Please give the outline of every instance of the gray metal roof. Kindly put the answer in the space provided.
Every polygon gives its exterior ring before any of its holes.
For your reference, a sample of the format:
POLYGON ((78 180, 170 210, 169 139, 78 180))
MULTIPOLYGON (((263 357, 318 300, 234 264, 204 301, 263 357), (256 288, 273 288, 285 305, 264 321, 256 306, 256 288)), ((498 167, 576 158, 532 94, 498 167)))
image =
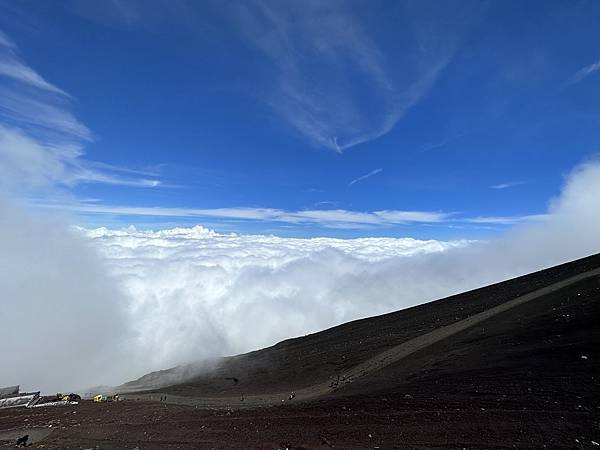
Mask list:
POLYGON ((20 394, 19 393, 19 389, 20 387, 21 386, 17 385, 16 386, 12 386, 4 387, 0 388, 0 398, 9 397, 20 394))

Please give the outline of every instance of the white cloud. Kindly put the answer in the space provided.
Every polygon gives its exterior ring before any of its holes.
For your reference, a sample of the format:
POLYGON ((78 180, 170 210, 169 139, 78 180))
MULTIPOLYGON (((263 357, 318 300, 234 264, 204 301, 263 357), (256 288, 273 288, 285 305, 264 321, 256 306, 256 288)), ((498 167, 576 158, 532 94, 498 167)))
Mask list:
POLYGON ((361 293, 351 292, 363 275, 368 278, 375 267, 385 265, 387 261, 443 251, 468 244, 465 242, 418 241, 413 239, 369 238, 347 240, 326 238, 294 239, 260 235, 221 235, 200 226, 152 232, 133 229, 111 230, 104 228, 82 232, 93 240, 107 260, 114 275, 120 279, 124 290, 132 300, 130 321, 134 332, 140 339, 136 351, 149 361, 147 368, 159 368, 203 357, 242 352, 263 346, 287 337, 321 329, 337 323, 372 313, 385 311, 395 300, 375 295, 369 300, 369 295, 396 283, 389 280, 381 287, 373 286, 361 293))
POLYGON ((464 219, 463 221, 468 223, 483 224, 510 225, 533 221, 542 221, 551 217, 547 214, 538 214, 536 215, 514 216, 482 216, 471 218, 464 219))
POLYGON ((44 188, 63 180, 66 174, 65 161, 78 157, 78 151, 72 148, 66 147, 52 151, 46 148, 36 140, 27 136, 17 129, 10 128, 0 125, 0 181, 0 185, 5 191, 16 186, 32 189, 44 188))
MULTIPOLYGON (((255 95, 304 140, 313 145, 339 152, 378 138, 390 132, 406 113, 427 95, 444 69, 451 61, 471 17, 477 15, 482 6, 458 2, 397 2, 389 12, 398 33, 390 47, 390 42, 376 40, 377 30, 369 30, 360 5, 335 0, 324 2, 312 0, 301 2, 282 0, 253 2, 220 2, 218 10, 225 16, 232 35, 237 35, 253 53, 264 57, 257 71, 251 64, 245 67, 251 81, 251 95, 255 95)), ((77 2, 75 12, 105 24, 151 30, 165 23, 195 34, 202 33, 206 6, 183 1, 158 2, 154 1, 98 2, 86 0, 77 2)))
POLYGON ((0 46, 5 47, 9 49, 15 48, 15 44, 12 41, 5 33, 0 30, 0 46))
POLYGON ((508 182, 506 183, 501 183, 493 185, 490 186, 491 189, 501 190, 517 186, 524 184, 524 182, 508 182))
POLYGON ((69 111, 63 99, 43 94, 33 95, 29 90, 25 89, 20 92, 12 88, 8 89, 2 88, 0 92, 0 115, 6 123, 20 127, 39 139, 48 142, 53 142, 57 145, 65 143, 81 145, 85 142, 92 140, 92 135, 89 129, 75 118, 73 114, 69 111))
POLYGON ((549 214, 534 214, 519 216, 486 216, 466 217, 454 212, 390 210, 370 211, 353 211, 341 209, 323 209, 291 211, 272 208, 247 208, 241 207, 204 209, 200 208, 182 208, 109 205, 97 201, 92 203, 88 202, 73 203, 45 202, 31 202, 31 206, 43 209, 53 209, 80 213, 106 215, 125 217, 143 216, 152 217, 195 218, 226 219, 230 220, 272 222, 295 224, 312 224, 327 228, 357 229, 408 224, 445 224, 449 225, 466 224, 511 225, 534 221, 542 221, 549 218, 549 214))
POLYGON ((582 68, 578 71, 568 80, 567 84, 574 84, 578 83, 582 81, 586 78, 599 70, 600 70, 600 59, 591 64, 582 68))
POLYGON ((271 208, 244 208, 240 207, 203 209, 193 208, 145 207, 112 205, 79 203, 42 203, 38 202, 31 205, 41 208, 97 214, 106 214, 124 216, 187 217, 231 219, 246 221, 258 221, 291 223, 295 224, 304 223, 316 224, 325 227, 339 228, 343 226, 347 228, 369 226, 377 226, 412 223, 439 223, 447 220, 454 214, 431 211, 416 211, 386 210, 370 212, 351 211, 340 209, 328 209, 289 211, 271 208))
POLYGON ((3 384, 21 384, 24 389, 41 389, 47 392, 80 387, 88 383, 117 382, 123 374, 123 367, 114 367, 111 353, 121 355, 120 348, 128 345, 130 337, 126 319, 128 300, 120 291, 96 252, 89 244, 60 221, 40 216, 30 216, 0 199, 0 282, 1 290, 0 313, 1 317, 0 338, 2 345, 0 375, 3 384))
POLYGON ((18 128, 6 126, 0 123, 0 188, 6 193, 15 191, 42 194, 46 197, 52 197, 55 188, 66 187, 71 187, 79 183, 99 183, 138 187, 156 187, 161 183, 157 180, 138 176, 133 177, 120 175, 121 169, 101 164, 101 169, 96 168, 95 163, 84 160, 82 148, 78 143, 61 142, 53 140, 39 139, 18 128))
POLYGON ((437 23, 431 12, 406 4, 404 19, 409 18, 416 31, 400 37, 404 51, 395 57, 405 57, 402 75, 394 73, 379 47, 349 5, 339 2, 280 2, 240 3, 234 9, 237 26, 246 44, 264 54, 273 65, 275 78, 269 85, 266 101, 280 117, 312 144, 341 152, 346 149, 378 138, 388 133, 404 115, 428 93, 441 72, 450 61, 457 45, 459 30, 450 31, 447 24, 451 22, 444 17, 444 23, 437 23), (369 102, 360 97, 361 89, 369 91, 369 102), (319 68, 319 77, 315 76, 315 67, 319 68))
POLYGON ((400 224, 413 222, 420 223, 437 223, 446 221, 454 214, 450 213, 422 211, 410 211, 388 210, 384 210, 382 211, 378 211, 374 213, 381 219, 387 222, 400 224))
POLYGON ((31 191, 51 198, 55 188, 69 187, 79 183, 102 183, 138 187, 154 187, 161 185, 160 181, 131 170, 88 160, 84 157, 84 145, 93 139, 91 131, 77 119, 70 109, 71 96, 47 81, 18 56, 18 49, 10 39, 0 31, 0 79, 3 83, 0 89, 0 187, 6 193, 16 191, 24 192, 31 191))
POLYGON ((0 75, 11 78, 21 83, 26 84, 39 89, 67 96, 65 92, 47 81, 40 75, 30 67, 25 64, 18 56, 16 46, 5 34, 0 31, 0 75))
POLYGON ((355 184, 360 181, 364 180, 378 174, 382 172, 384 170, 381 168, 377 168, 364 175, 358 177, 352 180, 349 184, 351 186, 355 184))

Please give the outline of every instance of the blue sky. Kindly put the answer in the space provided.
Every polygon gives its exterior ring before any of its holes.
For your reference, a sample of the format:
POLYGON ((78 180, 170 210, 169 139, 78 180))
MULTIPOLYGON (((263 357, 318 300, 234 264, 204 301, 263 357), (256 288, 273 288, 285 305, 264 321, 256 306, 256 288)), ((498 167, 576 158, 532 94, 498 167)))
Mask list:
POLYGON ((72 213, 83 225, 166 227, 199 223, 220 230, 298 236, 409 236, 438 239, 483 237, 544 214, 549 200, 558 194, 566 173, 598 152, 600 81, 600 3, 595 1, 407 2, 393 1, 301 2, 253 2, 117 1, 0 2, 0 120, 4 158, 5 191, 29 205, 72 213))

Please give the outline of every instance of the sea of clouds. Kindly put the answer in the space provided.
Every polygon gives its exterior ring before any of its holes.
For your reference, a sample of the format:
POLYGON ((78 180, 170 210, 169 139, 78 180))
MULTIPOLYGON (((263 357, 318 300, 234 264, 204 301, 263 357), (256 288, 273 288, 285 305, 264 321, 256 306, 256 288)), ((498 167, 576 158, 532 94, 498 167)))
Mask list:
POLYGON ((327 238, 295 239, 261 235, 218 234, 201 226, 157 231, 143 231, 132 228, 113 230, 102 228, 92 230, 78 229, 98 248, 108 264, 109 270, 119 281, 123 292, 130 298, 129 309, 131 327, 139 338, 136 348, 145 355, 150 367, 157 368, 222 354, 234 354, 266 346, 288 337, 301 335, 360 317, 385 312, 408 304, 406 297, 393 293, 400 291, 403 277, 388 280, 380 279, 380 273, 393 262, 464 246, 467 242, 422 241, 413 239, 369 238, 344 240, 327 238))
POLYGON ((519 224, 493 240, 448 242, 384 238, 344 239, 294 239, 263 235, 219 234, 201 226, 155 231, 133 229, 77 229, 53 217, 35 215, 0 201, 0 234, 3 238, 0 256, 2 371, 3 384, 20 383, 28 388, 40 388, 47 391, 101 384, 118 384, 150 371, 216 356, 233 354, 267 346, 286 338, 303 335, 354 319, 392 311, 488 284, 600 251, 600 163, 593 161, 579 166, 566 179, 560 195, 549 203, 546 214, 531 222, 519 224))

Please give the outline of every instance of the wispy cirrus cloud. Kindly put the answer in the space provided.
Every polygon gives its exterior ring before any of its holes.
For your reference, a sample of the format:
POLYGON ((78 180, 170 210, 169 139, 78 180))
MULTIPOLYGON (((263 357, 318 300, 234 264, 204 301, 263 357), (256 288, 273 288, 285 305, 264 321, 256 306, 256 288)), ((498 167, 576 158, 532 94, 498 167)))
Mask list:
POLYGON ((93 134, 71 111, 72 97, 63 90, 46 80, 20 57, 17 46, 0 30, 0 186, 4 192, 18 191, 50 194, 54 188, 71 187, 80 183, 100 183, 136 187, 156 187, 162 183, 153 175, 137 173, 133 170, 87 160, 84 155, 84 146, 93 140, 93 134))
POLYGON ((361 228, 365 226, 379 226, 418 223, 440 223, 449 219, 453 214, 449 213, 430 211, 415 211, 385 210, 368 212, 352 211, 341 209, 322 209, 291 211, 273 208, 245 208, 241 207, 225 208, 211 208, 207 209, 193 208, 145 207, 138 206, 106 205, 98 202, 84 203, 47 203, 37 201, 32 202, 32 206, 41 208, 62 210, 88 214, 106 214, 120 216, 136 216, 159 217, 227 219, 247 221, 275 222, 297 224, 315 224, 323 227, 334 228, 361 228))
POLYGON ((470 223, 480 224, 499 225, 512 225, 529 222, 542 221, 548 219, 550 216, 547 214, 531 214, 533 215, 513 216, 480 216, 472 218, 467 218, 462 221, 470 223))
POLYGON ((509 182, 496 184, 490 186, 491 190, 492 189, 500 190, 509 188, 514 187, 525 184, 525 182, 521 181, 517 181, 513 182, 509 182))
POLYGON ((0 30, 0 46, 3 50, 0 54, 0 75, 10 78, 24 84, 43 90, 68 96, 64 91, 47 81, 29 66, 23 62, 17 53, 16 45, 0 30))
POLYGON ((413 222, 420 223, 436 223, 449 221, 456 213, 448 213, 428 211, 411 211, 389 210, 376 211, 377 216, 386 221, 393 223, 409 223, 413 222))
POLYGON ((406 12, 415 31, 404 36, 406 64, 402 76, 395 73, 373 36, 347 2, 278 2, 235 3, 234 11, 237 27, 246 43, 266 56, 274 68, 275 79, 270 82, 266 100, 276 113, 305 139, 314 145, 340 152, 352 147, 378 138, 388 133, 404 115, 426 95, 444 68, 451 60, 457 44, 457 34, 437 25, 433 17, 406 3, 406 12), (360 96, 361 88, 369 91, 369 99, 360 96))
POLYGON ((349 186, 351 186, 357 183, 380 173, 384 171, 382 168, 377 168, 367 173, 352 180, 349 184, 349 186))
POLYGON ((587 65, 576 72, 567 82, 568 85, 578 83, 582 81, 589 76, 596 72, 600 70, 600 59, 591 64, 587 65))
MULTIPOLYGON (((347 149, 376 139, 390 132, 405 115, 428 94, 444 69, 452 60, 471 15, 476 15, 480 7, 450 0, 444 3, 399 1, 390 9, 390 21, 396 29, 395 42, 386 41, 371 28, 359 3, 334 0, 326 2, 315 1, 266 0, 249 2, 239 1, 219 3, 219 13, 231 29, 229 36, 237 36, 254 54, 263 58, 257 71, 252 66, 244 67, 251 82, 251 95, 255 96, 303 140, 316 147, 326 148, 340 153, 347 149)), ((200 28, 189 17, 203 18, 209 5, 183 1, 162 2, 137 0, 101 2, 81 0, 75 9, 78 13, 97 21, 118 26, 145 28, 169 21, 195 34, 200 28)))
POLYGON ((470 216, 456 212, 395 210, 357 211, 342 209, 323 209, 289 210, 270 208, 233 207, 225 208, 202 208, 135 206, 105 204, 100 201, 71 203, 57 202, 46 202, 37 199, 29 201, 32 207, 73 212, 82 214, 103 215, 122 217, 154 217, 212 219, 226 221, 231 220, 243 222, 270 222, 290 224, 307 224, 325 228, 346 229, 357 229, 416 224, 441 224, 454 227, 460 225, 474 225, 507 226, 535 222, 542 222, 550 218, 550 214, 534 214, 518 216, 470 216))
POLYGON ((316 207, 320 207, 324 206, 329 207, 334 207, 340 204, 339 203, 338 201, 327 200, 323 200, 325 201, 319 201, 314 203, 315 208, 316 207))

